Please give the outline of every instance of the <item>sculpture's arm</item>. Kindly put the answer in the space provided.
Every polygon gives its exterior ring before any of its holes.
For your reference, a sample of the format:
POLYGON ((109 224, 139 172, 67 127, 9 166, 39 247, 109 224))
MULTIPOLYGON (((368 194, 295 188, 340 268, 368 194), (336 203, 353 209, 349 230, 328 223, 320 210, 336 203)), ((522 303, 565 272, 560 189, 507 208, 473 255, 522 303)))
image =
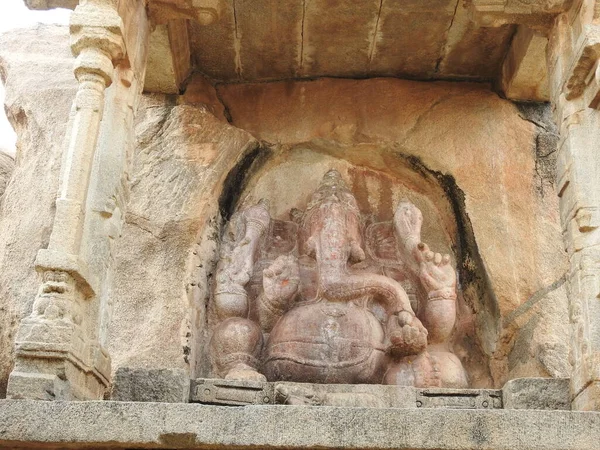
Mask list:
POLYGON ((264 332, 270 332, 277 321, 292 305, 297 294, 299 283, 299 269, 297 260, 293 255, 279 256, 268 268, 263 271, 263 291, 258 299, 258 316, 261 327, 264 332))
POLYGON ((456 274, 450 263, 450 256, 432 252, 427 245, 421 241, 421 228, 423 220, 421 211, 413 204, 403 199, 399 204, 394 217, 394 226, 398 242, 398 249, 403 256, 410 270, 417 276, 428 293, 428 299, 437 298, 456 299, 456 274))
POLYGON ((233 248, 229 254, 222 256, 217 272, 217 283, 215 297, 217 312, 221 319, 232 317, 248 317, 248 304, 245 286, 250 279, 253 269, 256 252, 261 238, 268 228, 270 221, 267 201, 261 200, 258 204, 247 209, 242 214, 242 221, 244 225, 244 236, 233 248))

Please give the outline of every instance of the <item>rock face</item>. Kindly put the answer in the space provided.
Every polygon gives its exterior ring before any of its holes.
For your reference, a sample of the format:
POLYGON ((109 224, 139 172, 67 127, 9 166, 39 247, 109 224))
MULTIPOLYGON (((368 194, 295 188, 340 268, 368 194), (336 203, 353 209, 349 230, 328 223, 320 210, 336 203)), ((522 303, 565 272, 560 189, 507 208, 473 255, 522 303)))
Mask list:
MULTIPOLYGON (((460 290, 455 337, 451 345, 469 373, 472 387, 494 387, 515 376, 568 376, 567 307, 563 284, 566 262, 563 255, 556 198, 552 189, 554 134, 543 106, 527 109, 500 98, 484 84, 423 83, 393 79, 351 80, 323 79, 312 81, 211 86, 203 80, 191 83, 186 96, 145 96, 137 114, 136 149, 129 175, 131 190, 121 237, 114 241, 113 273, 105 281, 110 316, 105 343, 113 362, 113 369, 181 369, 193 377, 213 374, 208 351, 210 331, 215 324, 211 294, 224 228, 235 212, 268 197, 272 218, 289 220, 289 209, 306 207, 307 196, 330 168, 343 174, 362 213, 370 212, 383 221, 391 221, 398 201, 407 196, 429 219, 424 222, 423 237, 438 251, 452 254, 460 290)), ((30 312, 38 283, 33 264, 37 250, 47 245, 58 182, 62 141, 75 87, 66 28, 41 27, 0 37, 0 66, 6 77, 8 111, 19 137, 18 161, 5 194, 0 213, 0 397, 12 365, 14 331, 20 319, 30 312)))
POLYGON ((136 130, 138 144, 132 171, 131 196, 122 236, 116 249, 114 282, 111 297, 114 307, 107 342, 114 366, 184 368, 195 365, 196 355, 189 355, 192 342, 207 332, 204 328, 207 287, 207 277, 211 276, 211 262, 218 244, 219 202, 227 173, 248 152, 254 149, 258 143, 250 135, 217 119, 204 108, 185 105, 169 106, 164 98, 150 98, 141 107, 136 130))
POLYGON ((12 357, 14 336, 19 320, 30 313, 38 285, 38 276, 33 267, 37 251, 47 246, 53 220, 54 200, 57 192, 61 158, 62 143, 76 86, 72 71, 73 60, 69 48, 68 30, 64 27, 50 26, 39 26, 33 29, 12 31, 0 37, 0 70, 5 76, 7 114, 18 136, 18 156, 11 181, 4 194, 0 213, 0 396, 4 395, 8 375, 13 365, 12 357))
POLYGON ((15 165, 14 160, 11 156, 4 152, 0 148, 0 197, 1 199, 10 180, 15 165))

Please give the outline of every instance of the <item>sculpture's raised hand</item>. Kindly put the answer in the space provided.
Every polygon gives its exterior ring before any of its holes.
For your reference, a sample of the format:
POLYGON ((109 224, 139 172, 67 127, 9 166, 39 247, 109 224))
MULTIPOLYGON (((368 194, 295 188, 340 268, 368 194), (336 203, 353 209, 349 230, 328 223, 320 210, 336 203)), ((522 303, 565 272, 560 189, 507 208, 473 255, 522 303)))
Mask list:
POLYGON ((421 229, 423 221, 423 217, 421 211, 413 204, 407 200, 403 200, 399 203, 394 216, 394 226, 398 237, 400 241, 399 244, 402 250, 408 251, 409 254, 421 240, 421 229))
POLYGON ((420 243, 418 247, 419 277, 425 289, 430 293, 438 291, 445 291, 449 295, 455 295, 456 279, 456 275, 455 271, 450 263, 450 256, 446 254, 435 253, 430 250, 426 244, 420 243))

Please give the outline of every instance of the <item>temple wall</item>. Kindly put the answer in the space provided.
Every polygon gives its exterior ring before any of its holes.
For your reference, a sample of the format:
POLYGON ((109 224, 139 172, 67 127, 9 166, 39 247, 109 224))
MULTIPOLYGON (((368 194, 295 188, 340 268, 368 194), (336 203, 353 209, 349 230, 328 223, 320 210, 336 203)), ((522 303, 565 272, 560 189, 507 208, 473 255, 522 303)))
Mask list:
MULTIPOLYGON (((516 105, 499 97, 483 84, 402 81, 393 79, 316 81, 219 86, 215 89, 195 78, 184 96, 145 96, 138 111, 135 133, 136 147, 129 173, 130 195, 121 235, 114 243, 114 271, 105 281, 112 317, 107 323, 106 342, 116 372, 119 367, 180 368, 198 376, 210 373, 204 347, 208 338, 206 309, 223 222, 237 206, 267 195, 282 210, 295 200, 299 185, 321 177, 332 165, 353 174, 353 182, 364 183, 362 205, 376 206, 383 216, 390 214, 397 197, 384 191, 392 184, 437 184, 435 189, 422 189, 443 221, 429 233, 439 245, 469 247, 457 261, 459 275, 474 274, 476 280, 459 279, 466 291, 465 307, 473 314, 474 341, 488 366, 478 377, 479 386, 498 386, 508 379, 520 376, 568 376, 568 313, 563 285, 566 265, 560 232, 557 201, 553 186, 555 133, 544 105, 516 105), (461 244, 457 237, 465 231, 470 240, 461 244)), ((0 209, 0 397, 12 366, 12 343, 19 320, 30 312, 38 283, 33 264, 37 250, 46 247, 51 226, 63 135, 75 89, 66 28, 42 27, 1 38, 0 70, 7 83, 7 105, 19 137, 15 171, 0 209)), ((93 254, 93 236, 87 250, 93 254)))

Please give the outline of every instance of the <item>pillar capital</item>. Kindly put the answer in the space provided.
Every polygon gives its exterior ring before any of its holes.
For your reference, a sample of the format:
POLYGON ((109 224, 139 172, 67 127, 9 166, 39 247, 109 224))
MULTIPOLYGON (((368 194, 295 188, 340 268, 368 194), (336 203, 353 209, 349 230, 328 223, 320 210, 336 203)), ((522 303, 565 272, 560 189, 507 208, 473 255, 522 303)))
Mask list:
POLYGON ((71 17, 70 27, 71 37, 71 47, 73 54, 77 57, 75 65, 75 75, 80 82, 84 74, 93 74, 101 76, 105 82, 105 88, 111 84, 114 64, 124 58, 126 51, 124 37, 123 21, 114 7, 109 3, 97 0, 83 3, 76 8, 71 17))

